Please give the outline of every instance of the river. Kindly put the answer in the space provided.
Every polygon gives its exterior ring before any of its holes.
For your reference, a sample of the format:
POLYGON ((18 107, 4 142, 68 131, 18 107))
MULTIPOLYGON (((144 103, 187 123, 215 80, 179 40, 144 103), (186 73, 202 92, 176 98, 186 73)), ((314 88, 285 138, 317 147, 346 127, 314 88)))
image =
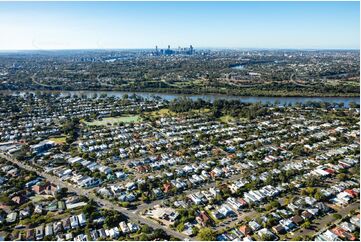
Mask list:
POLYGON ((238 70, 242 70, 246 68, 245 67, 244 65, 235 65, 237 66, 233 66, 232 69, 238 70))
MULTIPOLYGON (((93 97, 95 93, 99 96, 103 94, 110 96, 121 97, 126 94, 130 95, 135 94, 140 96, 144 98, 151 98, 155 96, 158 96, 166 100, 172 100, 176 98, 183 97, 188 97, 195 100, 199 98, 203 99, 207 101, 213 101, 217 99, 237 100, 241 100, 242 102, 251 103, 261 102, 262 103, 273 103, 277 102, 281 104, 291 104, 300 103, 304 104, 310 101, 315 102, 344 103, 345 108, 350 106, 348 105, 352 102, 360 104, 360 97, 268 97, 246 96, 237 96, 218 94, 204 94, 200 95, 184 94, 154 93, 150 92, 134 92, 112 91, 52 91, 55 93, 59 93, 63 96, 74 95, 79 95, 77 96, 85 95, 88 97, 93 97)), ((25 92, 20 92, 21 95, 25 92)))

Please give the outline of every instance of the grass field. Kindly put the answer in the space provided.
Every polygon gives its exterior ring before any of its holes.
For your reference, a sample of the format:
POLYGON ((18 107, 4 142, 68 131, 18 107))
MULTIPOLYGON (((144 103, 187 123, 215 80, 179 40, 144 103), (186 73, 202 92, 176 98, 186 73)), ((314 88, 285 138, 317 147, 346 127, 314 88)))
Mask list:
POLYGON ((104 118, 101 120, 95 120, 91 122, 88 122, 84 121, 85 124, 91 126, 102 126, 110 124, 111 125, 121 122, 126 123, 138 122, 142 121, 141 117, 138 115, 135 115, 131 116, 126 116, 116 117, 104 118))
MULTIPOLYGON (((167 108, 164 108, 162 109, 148 113, 147 114, 153 117, 159 118, 160 117, 171 116, 175 116, 180 115, 176 113, 167 108)), ((201 109, 197 110, 195 109, 190 111, 190 112, 199 113, 206 113, 210 112, 210 109, 206 108, 201 109)))
POLYGON ((198 112, 203 113, 208 113, 212 110, 208 108, 203 108, 198 110, 200 111, 198 112))
POLYGON ((56 142, 54 143, 62 144, 66 142, 66 137, 64 136, 60 136, 62 137, 53 137, 48 140, 52 141, 56 142))
POLYGON ((156 111, 151 112, 150 115, 154 117, 163 117, 167 115, 171 115, 172 116, 176 114, 168 109, 168 108, 164 108, 156 111))
POLYGON ((52 196, 48 195, 37 195, 33 197, 31 197, 31 201, 36 203, 49 199, 47 198, 52 198, 52 196))
POLYGON ((229 115, 225 115, 219 118, 221 122, 228 123, 229 122, 233 122, 235 120, 234 117, 233 117, 229 115))

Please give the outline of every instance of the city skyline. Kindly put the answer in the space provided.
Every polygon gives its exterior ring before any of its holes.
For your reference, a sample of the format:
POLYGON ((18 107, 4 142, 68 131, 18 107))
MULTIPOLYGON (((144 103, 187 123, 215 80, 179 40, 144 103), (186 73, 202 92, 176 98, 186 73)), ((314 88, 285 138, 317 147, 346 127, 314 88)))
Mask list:
POLYGON ((265 49, 359 49, 359 2, 131 2, 28 2, 0 2, 0 30, 4 37, 0 39, 0 50, 85 49, 153 49, 157 45, 161 48, 166 48, 169 44, 172 48, 185 47, 191 44, 196 48, 265 49))

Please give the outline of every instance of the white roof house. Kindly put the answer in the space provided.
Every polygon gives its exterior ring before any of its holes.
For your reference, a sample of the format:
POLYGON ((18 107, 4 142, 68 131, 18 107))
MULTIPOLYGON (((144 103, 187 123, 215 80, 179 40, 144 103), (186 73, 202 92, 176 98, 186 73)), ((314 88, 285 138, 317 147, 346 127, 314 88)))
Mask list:
POLYGON ((85 226, 87 221, 86 222, 86 218, 84 214, 85 213, 82 213, 77 216, 78 217, 79 225, 81 226, 85 226))

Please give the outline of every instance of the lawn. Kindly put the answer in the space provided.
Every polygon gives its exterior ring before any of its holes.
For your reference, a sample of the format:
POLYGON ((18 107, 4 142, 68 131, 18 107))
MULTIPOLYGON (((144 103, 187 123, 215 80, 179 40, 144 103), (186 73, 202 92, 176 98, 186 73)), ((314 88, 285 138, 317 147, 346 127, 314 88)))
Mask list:
POLYGON ((64 136, 60 136, 62 137, 53 137, 48 140, 53 141, 58 144, 64 144, 66 141, 66 137, 64 136))
POLYGON ((168 108, 164 108, 156 111, 151 112, 150 115, 154 117, 163 117, 167 115, 171 115, 172 116, 176 114, 168 109, 168 108))
POLYGON ((219 118, 221 122, 227 123, 232 122, 235 120, 234 117, 233 117, 229 115, 225 115, 219 118))
MULTIPOLYGON (((164 108, 162 109, 148 113, 147 114, 153 117, 160 118, 158 117, 173 116, 177 116, 177 113, 174 112, 167 108, 164 108)), ((210 111, 211 110, 207 108, 204 108, 200 109, 194 109, 189 112, 200 113, 209 113, 210 111)))
POLYGON ((205 209, 205 210, 210 218, 213 220, 216 225, 220 223, 222 221, 218 219, 214 216, 213 215, 211 211, 207 209, 205 209))
POLYGON ((199 110, 201 111, 200 112, 204 113, 208 113, 212 110, 208 108, 203 108, 199 110))
POLYGON ((208 108, 203 108, 199 109, 192 109, 191 112, 202 114, 209 113, 212 111, 208 108))
POLYGON ((114 117, 104 118, 101 120, 95 120, 91 122, 88 122, 84 121, 85 124, 91 126, 100 126, 109 125, 107 124, 113 125, 120 122, 127 123, 138 122, 142 121, 141 117, 138 115, 134 115, 132 116, 128 116, 114 117))
POLYGON ((52 198, 52 196, 48 195, 37 195, 33 197, 31 197, 32 202, 36 203, 49 199, 47 198, 52 198))

